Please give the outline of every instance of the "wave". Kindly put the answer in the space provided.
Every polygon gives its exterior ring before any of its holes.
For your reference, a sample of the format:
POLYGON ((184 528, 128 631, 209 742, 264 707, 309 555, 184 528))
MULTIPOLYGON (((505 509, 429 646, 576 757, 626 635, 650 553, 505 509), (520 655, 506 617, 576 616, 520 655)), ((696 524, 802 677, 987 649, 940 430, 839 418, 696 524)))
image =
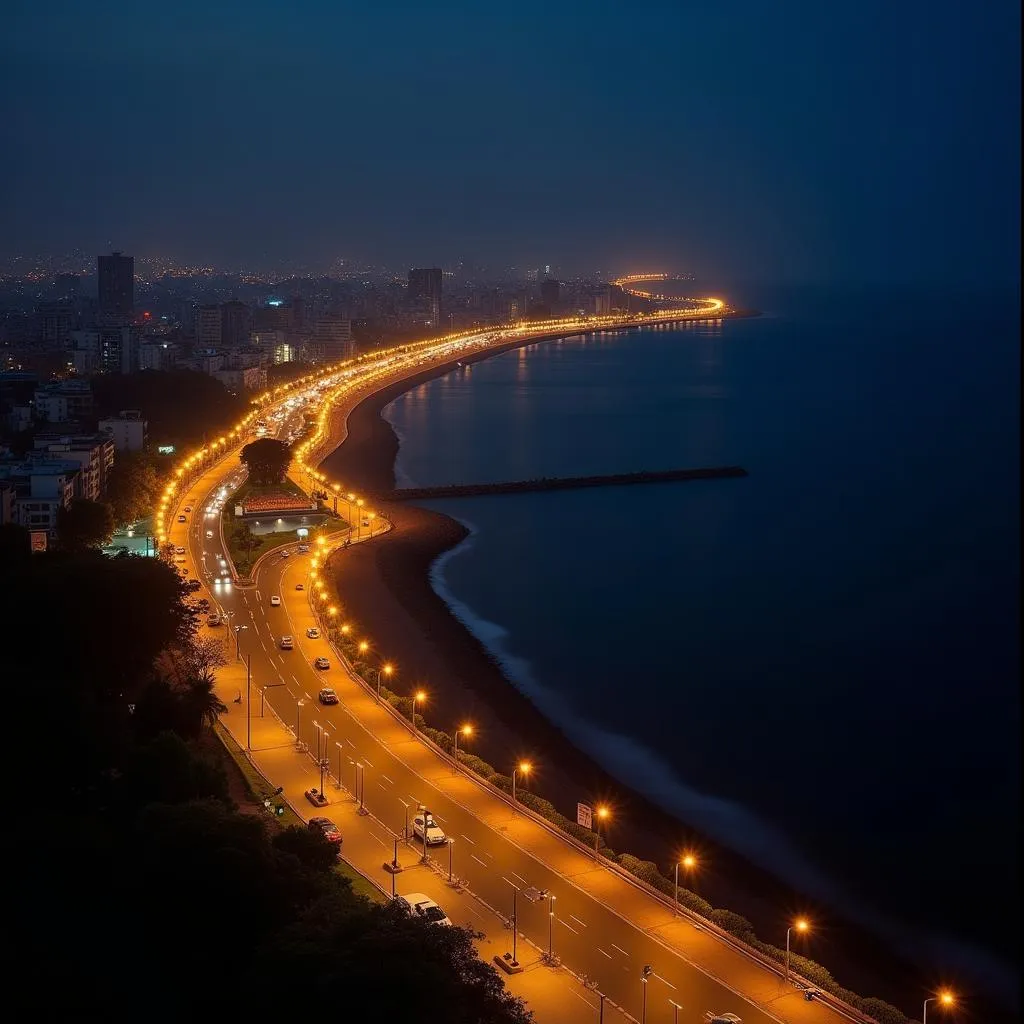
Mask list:
POLYGON ((692 788, 657 754, 631 738, 586 720, 564 696, 539 682, 530 661, 507 651, 508 629, 483 617, 453 593, 444 574, 452 558, 472 552, 480 532, 474 524, 446 510, 445 514, 455 518, 469 531, 465 539, 433 562, 429 576, 431 586, 455 616, 493 655, 512 684, 576 745, 614 777, 691 826, 785 881, 797 891, 825 903, 882 938, 912 961, 920 961, 923 956, 936 963, 954 963, 1008 1005, 1015 1005, 1019 986, 1019 972, 993 954, 948 935, 926 933, 884 915, 848 892, 796 847, 787 836, 742 805, 692 788))

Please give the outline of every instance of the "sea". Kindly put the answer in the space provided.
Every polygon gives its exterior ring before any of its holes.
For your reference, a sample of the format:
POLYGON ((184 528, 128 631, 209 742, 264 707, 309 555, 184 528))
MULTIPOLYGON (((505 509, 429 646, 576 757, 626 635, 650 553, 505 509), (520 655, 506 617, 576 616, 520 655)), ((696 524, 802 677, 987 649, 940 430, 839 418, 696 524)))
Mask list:
POLYGON ((997 995, 1015 996, 1018 952, 1020 724, 1019 673, 1019 296, 951 288, 750 288, 724 294, 733 305, 760 309, 760 317, 581 335, 520 348, 419 385, 384 411, 400 440, 398 486, 452 484, 728 465, 745 467, 748 478, 455 499, 429 503, 469 527, 469 538, 434 564, 432 584, 466 626, 500 659, 511 681, 612 774, 702 831, 870 926, 922 962, 966 973, 997 995))

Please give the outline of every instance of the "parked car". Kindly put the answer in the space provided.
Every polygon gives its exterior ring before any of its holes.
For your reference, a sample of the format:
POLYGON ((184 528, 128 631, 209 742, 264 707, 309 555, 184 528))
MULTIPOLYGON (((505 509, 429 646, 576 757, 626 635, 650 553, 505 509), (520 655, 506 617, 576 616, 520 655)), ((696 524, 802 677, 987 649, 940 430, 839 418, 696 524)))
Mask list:
POLYGON ((307 638, 314 639, 320 638, 320 630, 316 627, 311 627, 306 630, 306 634, 307 638))
POLYGON ((221 625, 221 616, 217 613, 213 613, 208 616, 207 621, 207 625, 211 627, 216 627, 221 625))
POLYGON ((437 824, 429 812, 418 811, 413 820, 412 826, 414 835, 423 842, 425 830, 425 845, 438 845, 446 842, 446 836, 443 830, 437 824))
POLYGON ((184 509, 185 513, 190 513, 194 510, 193 509, 191 505, 187 505, 184 509))
POLYGON ((297 583, 295 586, 295 590, 298 591, 304 591, 304 584, 302 583, 297 583))
POLYGON ((310 819, 308 823, 308 829, 312 832, 318 832, 322 835, 329 841, 340 846, 343 840, 342 834, 336 824, 328 818, 317 816, 310 819))
POLYGON ((186 516, 182 514, 177 517, 177 521, 180 523, 185 523, 187 520, 186 516))
POLYGON ((293 638, 289 635, 283 635, 280 640, 279 645, 281 650, 292 650, 294 646, 293 638))
POLYGON ((333 688, 322 688, 318 694, 318 700, 323 705, 336 705, 340 703, 336 693, 333 688))
POLYGON ((281 600, 279 596, 275 595, 270 597, 270 602, 271 606, 275 607, 279 607, 281 604, 281 600))
POLYGON ((316 669, 323 670, 328 670, 330 667, 330 663, 328 658, 322 656, 317 658, 314 663, 316 669))
POLYGON ((451 927, 452 923, 439 905, 425 894, 421 893, 410 893, 401 898, 412 914, 423 918, 433 924, 451 927))
POLYGON ((199 590, 201 586, 201 582, 197 579, 189 579, 186 584, 188 589, 193 592, 199 590))
POLYGON ((175 554, 180 555, 184 555, 186 552, 184 546, 175 546, 175 554))

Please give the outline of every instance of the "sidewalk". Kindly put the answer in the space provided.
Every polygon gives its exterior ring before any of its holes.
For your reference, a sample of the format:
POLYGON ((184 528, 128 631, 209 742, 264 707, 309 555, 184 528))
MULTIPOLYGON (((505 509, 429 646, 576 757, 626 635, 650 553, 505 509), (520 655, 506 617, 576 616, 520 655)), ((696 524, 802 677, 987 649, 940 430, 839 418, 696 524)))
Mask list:
MULTIPOLYGON (((306 790, 320 787, 320 773, 308 751, 298 749, 292 730, 284 726, 266 702, 264 718, 259 717, 260 698, 254 694, 251 725, 253 751, 249 758, 273 788, 283 786, 282 796, 305 821, 316 814, 331 817, 345 836, 341 856, 388 896, 394 880, 396 893, 423 892, 437 902, 454 922, 485 934, 476 944, 482 959, 489 962, 511 950, 512 937, 504 919, 460 885, 449 885, 445 852, 434 853, 428 866, 420 862, 420 849, 398 840, 398 858, 403 870, 392 876, 382 865, 393 860, 395 834, 370 814, 359 815, 357 802, 350 790, 328 780, 324 788, 330 802, 324 809, 317 809, 303 797, 306 790)), ((599 998, 565 969, 546 967, 537 948, 520 934, 517 940, 517 957, 524 970, 515 976, 499 972, 510 992, 524 999, 540 1024, 592 1024, 598 1020, 599 998)), ((245 667, 235 660, 217 672, 217 692, 230 710, 220 720, 244 752, 246 742, 245 667), (241 691, 243 704, 233 703, 241 691)), ((635 1020, 606 1001, 604 1019, 610 1023, 635 1020)))

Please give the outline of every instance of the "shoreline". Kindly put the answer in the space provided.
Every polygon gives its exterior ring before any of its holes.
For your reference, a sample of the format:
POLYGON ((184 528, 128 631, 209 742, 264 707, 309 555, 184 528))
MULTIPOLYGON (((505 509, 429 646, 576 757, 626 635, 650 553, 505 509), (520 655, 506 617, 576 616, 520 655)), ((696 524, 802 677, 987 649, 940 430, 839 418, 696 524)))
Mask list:
MULTIPOLYGON (((358 631, 398 667, 393 688, 401 692, 422 684, 430 695, 424 714, 428 724, 449 731, 461 721, 473 721, 476 736, 468 749, 507 774, 516 760, 529 755, 537 765, 533 790, 571 818, 573 802, 611 797, 619 827, 612 827, 608 840, 610 848, 656 862, 663 871, 678 849, 694 845, 714 868, 690 887, 713 904, 749 917, 761 939, 778 942, 777 929, 789 910, 798 906, 814 915, 814 902, 740 854, 700 836, 694 828, 620 781, 578 747, 511 680, 498 660, 433 589, 430 572, 443 553, 453 552, 470 534, 463 524, 440 513, 388 500, 384 496, 394 489, 399 440, 381 413, 396 397, 453 369, 451 365, 434 367, 363 398, 348 414, 346 440, 322 461, 334 477, 371 494, 396 528, 373 544, 356 546, 343 555, 344 572, 335 573, 338 593, 358 631)), ((880 947, 879 939, 866 928, 843 920, 832 906, 816 916, 827 921, 833 950, 842 950, 838 981, 865 996, 877 996, 902 1007, 913 1006, 916 988, 929 985, 925 970, 880 947)), ((829 969, 828 946, 810 956, 829 969)), ((495 349, 460 361, 464 363, 500 354, 495 349)), ((541 343, 536 338, 500 349, 541 343)))

